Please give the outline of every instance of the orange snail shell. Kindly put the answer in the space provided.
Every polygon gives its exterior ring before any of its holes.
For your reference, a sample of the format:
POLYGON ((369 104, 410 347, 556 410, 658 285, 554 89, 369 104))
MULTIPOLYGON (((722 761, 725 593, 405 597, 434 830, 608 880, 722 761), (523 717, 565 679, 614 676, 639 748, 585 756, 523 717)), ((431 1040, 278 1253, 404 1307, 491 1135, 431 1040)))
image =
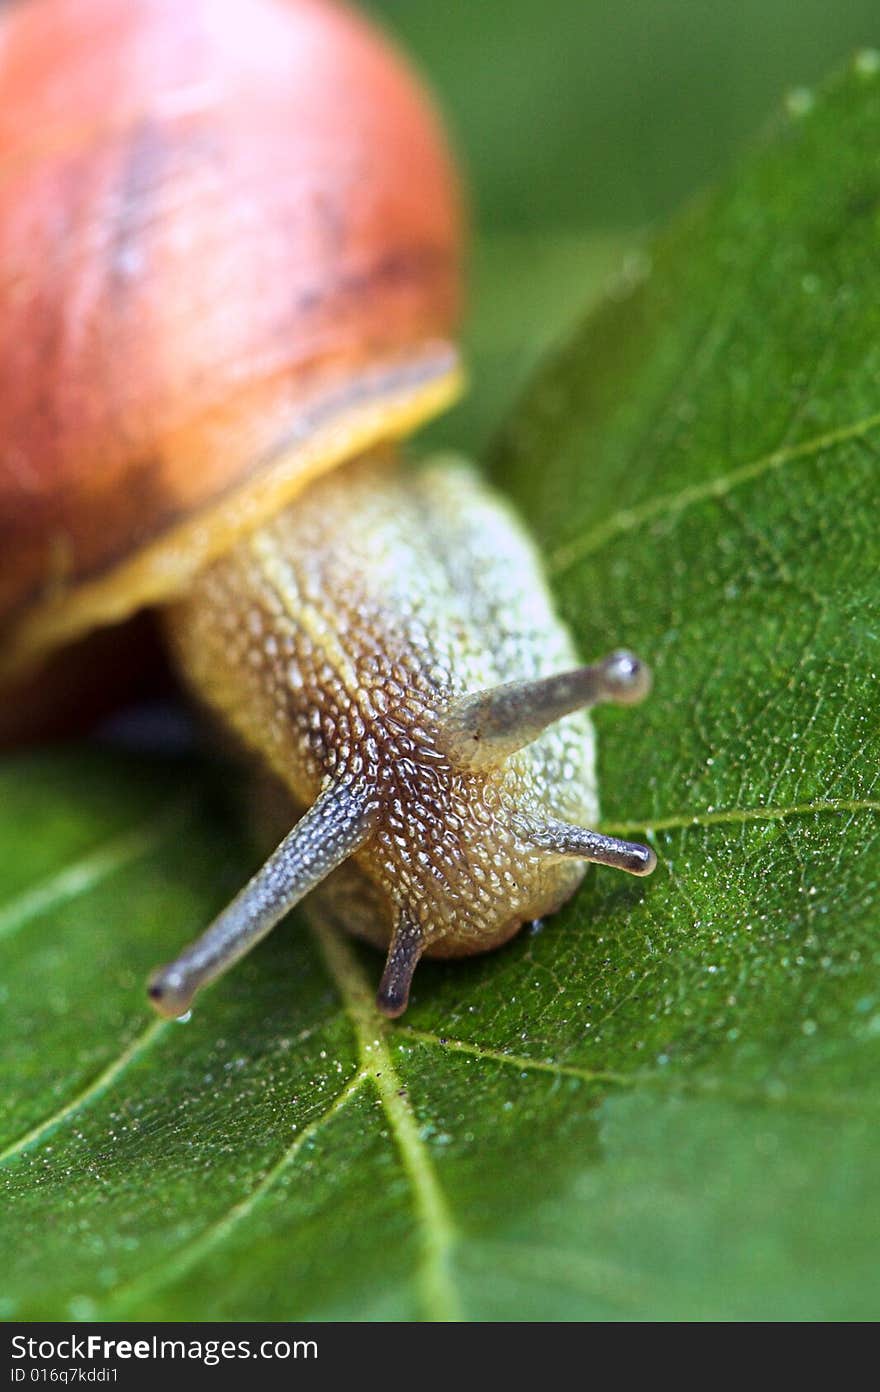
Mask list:
POLYGON ((400 57, 356 13, 323 0, 28 0, 0 16, 0 631, 0 674, 17 675, 58 644, 184 589, 195 571, 296 494, 308 480, 380 439, 401 435, 447 402, 459 387, 452 333, 459 306, 460 216, 456 177, 435 115, 400 57))

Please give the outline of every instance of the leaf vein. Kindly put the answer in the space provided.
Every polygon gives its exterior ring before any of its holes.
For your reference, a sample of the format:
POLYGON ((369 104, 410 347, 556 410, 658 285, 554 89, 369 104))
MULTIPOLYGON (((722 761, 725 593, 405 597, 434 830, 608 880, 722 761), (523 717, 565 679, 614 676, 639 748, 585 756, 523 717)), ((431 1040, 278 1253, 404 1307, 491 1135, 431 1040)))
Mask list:
POLYGON ((792 446, 783 447, 721 475, 716 475, 702 482, 686 486, 676 492, 652 498, 641 504, 621 510, 594 527, 581 537, 557 547, 547 558, 548 569, 555 575, 567 570, 573 565, 598 551, 617 536, 634 531, 661 517, 683 512, 694 504, 712 499, 720 499, 737 487, 778 469, 788 463, 808 460, 839 444, 861 439, 880 426, 880 412, 858 421, 792 446))
POLYGON ((73 1115, 82 1110, 108 1089, 133 1062, 144 1054, 168 1027, 168 1021, 154 1020, 108 1065, 89 1084, 67 1103, 12 1142, 0 1152, 0 1165, 13 1159, 73 1115))
POLYGON ((424 1307, 430 1320, 457 1321, 463 1317, 451 1269, 451 1260, 458 1236, 440 1183, 388 1048, 386 1026, 375 1010, 370 989, 353 953, 339 933, 322 923, 315 923, 316 934, 330 974, 335 981, 354 1028, 363 1070, 371 1077, 392 1131, 410 1187, 422 1234, 422 1255, 419 1275, 424 1307))
POLYGON ((469 1041, 443 1036, 411 1026, 397 1026, 397 1033, 404 1034, 420 1042, 448 1051, 462 1053, 485 1061, 501 1063, 516 1068, 547 1073, 557 1077, 567 1077, 590 1083, 607 1083, 617 1085, 627 1085, 639 1080, 637 1075, 627 1075, 608 1070, 595 1070, 556 1063, 551 1060, 534 1059, 486 1047, 469 1041))
POLYGON ((815 801, 788 805, 745 808, 734 808, 694 814, 676 814, 657 819, 649 817, 632 821, 603 823, 603 831, 608 835, 627 836, 645 830, 651 832, 719 825, 779 820, 790 817, 843 812, 857 813, 863 811, 880 812, 880 799, 820 799, 815 801))
POLYGON ((864 1099, 843 1094, 826 1095, 818 1093, 812 1096, 794 1092, 784 1085, 776 1088, 771 1080, 762 1086, 730 1083, 715 1077, 687 1076, 664 1069, 643 1069, 625 1073, 587 1068, 490 1049, 474 1042, 442 1036, 410 1026, 398 1026, 396 1031, 445 1052, 452 1051, 503 1064, 522 1072, 531 1071, 593 1083, 632 1088, 644 1085, 674 1094, 690 1094, 710 1100, 716 1099, 744 1106, 757 1106, 799 1112, 814 1117, 862 1121, 867 1113, 877 1110, 864 1099))
POLYGON ((114 1309, 142 1301, 186 1274, 227 1238, 229 1234, 245 1220, 257 1205, 272 1189, 286 1169, 292 1164, 303 1147, 355 1094, 366 1080, 366 1072, 360 1069, 324 1111, 304 1128, 249 1193, 185 1247, 159 1270, 150 1272, 117 1291, 109 1302, 114 1309))
POLYGON ((28 922, 88 892, 115 873, 155 850, 180 820, 190 804, 177 801, 144 823, 116 837, 0 906, 0 939, 10 937, 28 922))

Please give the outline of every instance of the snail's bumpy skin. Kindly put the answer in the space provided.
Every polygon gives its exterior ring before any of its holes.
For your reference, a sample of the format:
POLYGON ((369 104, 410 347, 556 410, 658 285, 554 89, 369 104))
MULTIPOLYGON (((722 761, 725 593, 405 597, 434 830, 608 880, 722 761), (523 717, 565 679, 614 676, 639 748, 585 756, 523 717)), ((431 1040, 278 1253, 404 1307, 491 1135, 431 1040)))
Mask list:
POLYGON ((523 923, 558 909, 580 883, 585 865, 527 840, 527 829, 552 819, 594 826, 598 813, 592 725, 585 711, 565 716, 531 743, 488 771, 458 767, 443 738, 442 713, 455 698, 513 681, 551 676, 578 662, 567 632, 553 613, 534 548, 509 509, 458 462, 443 462, 413 473, 375 455, 335 472, 201 575, 188 597, 168 611, 168 625, 181 666, 195 689, 284 780, 299 805, 309 807, 329 784, 344 785, 371 810, 371 833, 349 861, 315 892, 330 897, 347 928, 383 946, 402 922, 428 955, 457 956, 487 950, 508 939, 523 923))

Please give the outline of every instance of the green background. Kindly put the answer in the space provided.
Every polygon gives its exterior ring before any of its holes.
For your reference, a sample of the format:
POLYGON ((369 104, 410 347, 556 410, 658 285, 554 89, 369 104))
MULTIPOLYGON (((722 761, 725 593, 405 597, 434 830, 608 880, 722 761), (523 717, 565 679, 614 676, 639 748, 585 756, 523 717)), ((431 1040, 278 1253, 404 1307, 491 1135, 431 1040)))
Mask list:
POLYGON ((880 42, 880 15, 873 0, 537 0, 372 0, 367 6, 417 60, 437 95, 465 170, 474 231, 467 340, 474 388, 468 400, 429 436, 433 442, 483 450, 517 390, 546 349, 580 316, 611 268, 619 264, 635 233, 658 223, 698 189, 715 179, 764 125, 787 91, 811 85, 854 50, 880 42))
POLYGON ((484 232, 637 228, 673 210, 696 187, 713 178, 774 107, 786 88, 812 84, 852 50, 877 43, 878 12, 870 0, 571 0, 370 0, 368 6, 419 62, 448 118, 470 178, 477 227, 484 232))

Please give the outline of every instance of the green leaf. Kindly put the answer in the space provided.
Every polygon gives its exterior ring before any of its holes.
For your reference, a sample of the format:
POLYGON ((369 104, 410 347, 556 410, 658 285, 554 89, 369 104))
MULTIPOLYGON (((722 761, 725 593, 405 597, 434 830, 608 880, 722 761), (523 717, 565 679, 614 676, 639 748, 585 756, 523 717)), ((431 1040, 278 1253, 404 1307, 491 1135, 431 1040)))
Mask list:
POLYGON ((880 75, 866 56, 814 100, 799 99, 771 145, 748 162, 725 190, 691 210, 539 378, 495 456, 496 473, 522 502, 547 552, 560 601, 587 653, 631 643, 655 665, 656 693, 638 712, 600 712, 601 785, 608 828, 651 834, 661 865, 648 883, 598 869, 566 911, 484 960, 419 968, 411 1012, 391 1026, 372 1012, 378 957, 290 923, 209 993, 187 1025, 149 1023, 141 996, 146 972, 210 917, 253 860, 209 781, 187 764, 87 750, 9 761, 0 781, 3 1161, 3 1316, 82 1318, 877 1318, 876 1261, 880 1232, 880 939, 878 935, 878 449, 880 445, 880 75))

